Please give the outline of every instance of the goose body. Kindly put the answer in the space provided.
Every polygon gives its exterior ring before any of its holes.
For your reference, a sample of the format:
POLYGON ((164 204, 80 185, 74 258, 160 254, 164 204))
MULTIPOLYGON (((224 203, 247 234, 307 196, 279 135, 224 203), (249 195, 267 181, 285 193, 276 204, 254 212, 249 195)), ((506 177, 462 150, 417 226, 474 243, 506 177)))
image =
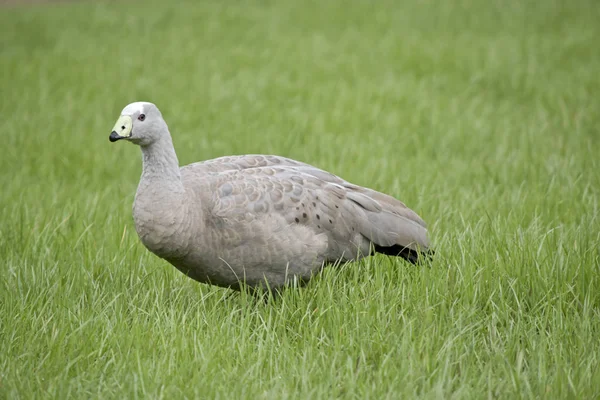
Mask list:
POLYGON ((274 155, 251 155, 229 156, 187 165, 180 168, 168 128, 158 108, 152 103, 131 103, 125 107, 110 136, 111 141, 124 139, 141 146, 143 158, 143 171, 134 201, 133 214, 136 231, 145 247, 174 266, 189 277, 201 282, 239 290, 243 283, 253 288, 268 286, 277 290, 293 280, 307 281, 329 263, 351 261, 370 255, 373 251, 399 256, 413 263, 430 251, 426 225, 420 217, 399 200, 385 194, 350 183, 328 172, 298 161, 274 155))

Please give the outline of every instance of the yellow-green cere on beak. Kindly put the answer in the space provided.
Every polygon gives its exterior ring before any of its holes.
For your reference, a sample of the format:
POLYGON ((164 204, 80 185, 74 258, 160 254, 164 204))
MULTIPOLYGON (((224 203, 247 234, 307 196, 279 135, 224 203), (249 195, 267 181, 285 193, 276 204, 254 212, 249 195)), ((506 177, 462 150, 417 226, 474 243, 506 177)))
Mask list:
POLYGON ((126 115, 122 115, 117 121, 108 139, 112 142, 122 139, 131 137, 132 133, 132 128, 133 122, 131 117, 126 115))

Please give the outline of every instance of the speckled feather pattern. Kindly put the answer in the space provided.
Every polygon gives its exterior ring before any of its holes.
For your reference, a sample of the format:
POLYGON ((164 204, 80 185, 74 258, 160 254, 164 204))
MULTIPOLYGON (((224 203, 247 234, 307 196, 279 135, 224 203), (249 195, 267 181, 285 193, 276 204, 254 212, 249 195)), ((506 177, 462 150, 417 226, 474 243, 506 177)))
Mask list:
MULTIPOLYGON (((419 251, 428 249, 429 245, 425 223, 399 200, 379 192, 352 184, 330 173, 301 162, 273 155, 245 155, 224 157, 179 167, 169 132, 157 108, 144 102, 143 112, 156 111, 158 118, 153 140, 141 139, 150 143, 142 145, 143 171, 136 195, 133 211, 136 230, 143 244, 152 252, 168 261, 188 276, 201 282, 238 289, 242 281, 251 287, 266 286, 277 289, 294 279, 307 281, 329 263, 355 260, 371 254, 372 244, 382 247, 399 246, 419 251)), ((140 127, 134 128, 133 142, 144 132, 140 127)))

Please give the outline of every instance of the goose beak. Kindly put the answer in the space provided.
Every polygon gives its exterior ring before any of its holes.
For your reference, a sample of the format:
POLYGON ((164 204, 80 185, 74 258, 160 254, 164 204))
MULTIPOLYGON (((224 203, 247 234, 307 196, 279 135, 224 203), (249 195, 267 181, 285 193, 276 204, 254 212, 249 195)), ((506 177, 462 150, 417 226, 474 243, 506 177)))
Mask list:
POLYGON ((110 142, 116 142, 117 140, 124 139, 131 137, 132 133, 132 127, 133 123, 131 117, 123 115, 117 121, 109 137, 110 142))
POLYGON ((114 142, 118 140, 125 138, 121 136, 115 131, 112 131, 109 137, 110 142, 114 142))

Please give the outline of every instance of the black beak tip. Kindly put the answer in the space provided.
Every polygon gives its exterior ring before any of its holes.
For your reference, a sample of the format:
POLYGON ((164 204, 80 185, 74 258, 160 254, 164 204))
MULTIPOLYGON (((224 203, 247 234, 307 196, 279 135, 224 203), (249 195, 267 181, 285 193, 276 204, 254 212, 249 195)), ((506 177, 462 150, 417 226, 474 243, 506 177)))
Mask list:
POLYGON ((115 142, 120 139, 122 139, 122 137, 118 135, 116 131, 112 131, 109 137, 109 141, 111 142, 115 142))

